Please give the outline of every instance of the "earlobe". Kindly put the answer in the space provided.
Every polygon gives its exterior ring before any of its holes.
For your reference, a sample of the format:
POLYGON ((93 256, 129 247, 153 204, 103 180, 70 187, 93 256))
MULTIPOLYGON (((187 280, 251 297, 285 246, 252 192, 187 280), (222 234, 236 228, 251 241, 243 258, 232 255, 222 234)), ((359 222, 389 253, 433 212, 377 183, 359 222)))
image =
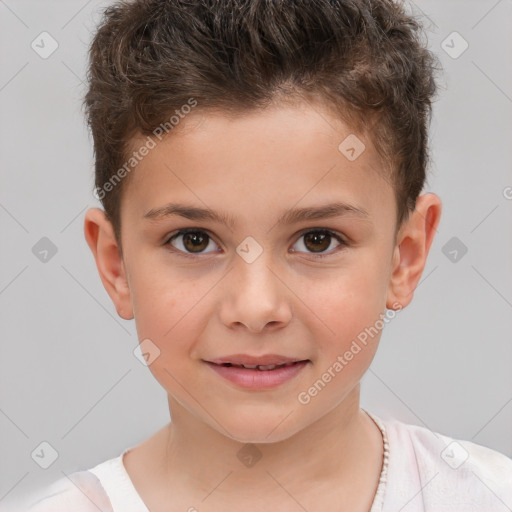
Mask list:
POLYGON ((398 309, 406 307, 411 301, 426 264, 427 257, 440 221, 442 206, 440 198, 431 192, 420 196, 417 200, 415 209, 399 234, 393 260, 393 266, 387 293, 386 304, 387 309, 397 309, 397 304, 401 305, 398 309))
POLYGON ((92 251, 101 280, 106 290, 113 302, 120 317, 126 320, 133 319, 133 310, 128 282, 124 263, 114 233, 112 225, 106 217, 105 212, 98 208, 91 208, 86 212, 84 222, 84 233, 87 243, 92 251))

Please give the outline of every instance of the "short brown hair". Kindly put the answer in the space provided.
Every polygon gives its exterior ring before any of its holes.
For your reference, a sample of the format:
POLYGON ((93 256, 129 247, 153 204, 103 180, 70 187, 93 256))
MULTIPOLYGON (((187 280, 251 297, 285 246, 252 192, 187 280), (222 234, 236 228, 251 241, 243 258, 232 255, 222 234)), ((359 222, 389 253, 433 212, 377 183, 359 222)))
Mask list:
POLYGON ((133 135, 152 135, 193 98, 197 109, 236 114, 267 107, 279 100, 309 98, 322 100, 358 134, 368 135, 383 160, 383 168, 394 188, 397 208, 397 230, 408 216, 424 186, 429 155, 427 143, 432 101, 437 89, 434 76, 440 60, 425 47, 421 22, 394 0, 122 0, 106 8, 89 49, 88 88, 84 101, 88 122, 93 135, 95 158, 95 187, 121 248, 120 197, 128 179, 126 165, 133 135), (124 163, 125 172, 119 173, 124 163))

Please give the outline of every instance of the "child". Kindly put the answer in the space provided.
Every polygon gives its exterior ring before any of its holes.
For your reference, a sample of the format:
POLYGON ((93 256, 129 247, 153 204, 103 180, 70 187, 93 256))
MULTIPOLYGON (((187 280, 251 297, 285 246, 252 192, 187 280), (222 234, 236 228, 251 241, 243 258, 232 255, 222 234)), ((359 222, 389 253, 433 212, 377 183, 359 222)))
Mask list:
POLYGON ((89 88, 84 102, 95 143, 96 193, 104 208, 86 212, 84 231, 104 286, 122 319, 134 319, 143 355, 150 371, 167 392, 171 422, 142 443, 90 469, 57 481, 31 511, 193 512, 244 510, 385 512, 504 511, 512 508, 512 460, 494 450, 397 421, 385 421, 359 407, 360 381, 374 358, 383 326, 411 302, 441 217, 441 201, 434 193, 422 194, 428 160, 427 142, 437 61, 419 38, 421 26, 399 3, 386 0, 131 0, 108 7, 90 48, 89 88))

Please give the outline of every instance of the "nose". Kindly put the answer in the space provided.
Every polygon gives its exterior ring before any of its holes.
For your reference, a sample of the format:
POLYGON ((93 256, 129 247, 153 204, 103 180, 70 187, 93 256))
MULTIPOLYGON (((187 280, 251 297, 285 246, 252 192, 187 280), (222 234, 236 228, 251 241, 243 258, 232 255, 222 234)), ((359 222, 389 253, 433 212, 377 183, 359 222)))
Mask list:
POLYGON ((285 276, 281 276, 268 257, 264 257, 264 253, 256 260, 249 264, 241 258, 234 262, 234 267, 229 273, 221 291, 220 317, 224 325, 232 329, 244 328, 253 333, 259 333, 266 329, 272 331, 285 327, 292 319, 292 308, 291 301, 293 294, 285 281, 285 276))

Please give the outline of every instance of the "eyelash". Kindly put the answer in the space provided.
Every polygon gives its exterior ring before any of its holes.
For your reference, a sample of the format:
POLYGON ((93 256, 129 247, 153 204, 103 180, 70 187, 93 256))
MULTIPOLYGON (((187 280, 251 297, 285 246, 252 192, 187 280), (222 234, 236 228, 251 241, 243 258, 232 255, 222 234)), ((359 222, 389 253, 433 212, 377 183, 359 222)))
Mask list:
MULTIPOLYGON (((186 228, 188 229, 183 229, 171 235, 167 240, 164 245, 169 246, 171 251, 176 254, 187 258, 196 258, 204 253, 198 253, 194 254, 185 252, 179 249, 174 248, 170 243, 175 239, 182 235, 189 233, 197 233, 206 234, 211 241, 213 239, 206 230, 197 228, 186 228)), ((325 228, 318 228, 314 229, 309 229, 300 233, 299 234, 299 239, 305 235, 312 233, 316 233, 327 234, 338 241, 340 244, 337 249, 341 247, 345 247, 349 245, 346 241, 335 232, 325 228)), ((319 259, 331 256, 338 250, 334 249, 326 253, 308 253, 319 259)), ((300 250, 295 252, 301 252, 300 250)))

